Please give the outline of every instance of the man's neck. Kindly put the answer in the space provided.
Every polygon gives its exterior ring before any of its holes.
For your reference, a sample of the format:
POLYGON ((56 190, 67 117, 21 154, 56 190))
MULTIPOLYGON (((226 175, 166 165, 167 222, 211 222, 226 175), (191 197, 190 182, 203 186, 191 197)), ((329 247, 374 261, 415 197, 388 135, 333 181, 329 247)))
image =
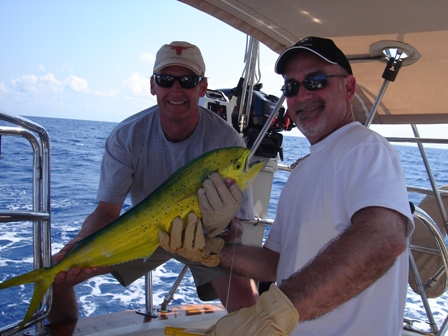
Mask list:
POLYGON ((171 142, 176 143, 181 142, 189 138, 194 132, 199 122, 194 123, 188 122, 169 122, 167 126, 163 121, 161 124, 165 137, 171 142))

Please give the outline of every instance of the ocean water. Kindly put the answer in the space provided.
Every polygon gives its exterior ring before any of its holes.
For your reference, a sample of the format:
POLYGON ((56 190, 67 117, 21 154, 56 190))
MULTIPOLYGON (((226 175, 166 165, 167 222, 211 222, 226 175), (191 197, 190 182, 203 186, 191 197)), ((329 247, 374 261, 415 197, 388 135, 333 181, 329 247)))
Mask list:
MULTIPOLYGON (((117 123, 34 117, 28 117, 44 127, 50 133, 51 149, 51 195, 52 251, 56 252, 75 236, 87 215, 91 213, 95 207, 100 165, 105 138, 117 123)), ((27 140, 18 137, 2 136, 0 167, 0 210, 30 210, 32 202, 31 148, 27 140)), ((144 278, 141 278, 125 289, 112 276, 101 276, 90 280, 76 287, 80 310, 80 316, 90 316, 130 309, 145 309, 144 278)), ((32 270, 32 228, 29 222, 19 223, 0 223, 0 281, 32 270)), ((26 285, 0 291, 0 327, 22 319, 28 306, 32 292, 32 285, 26 285)), ((408 146, 394 146, 401 157, 408 184, 414 186, 429 188, 430 184, 425 174, 417 148, 408 146)), ((154 304, 159 306, 183 266, 173 260, 153 271, 154 304)), ((435 172, 436 181, 439 186, 448 184, 448 150, 429 148, 427 152, 428 158, 435 172)), ((284 164, 289 164, 308 153, 308 142, 304 138, 284 136, 284 164)), ((188 271, 172 301, 175 304, 200 302, 197 297, 192 277, 188 271)), ((275 173, 268 218, 275 218, 275 205, 281 190, 288 177, 288 172, 279 171, 275 173)), ((409 288, 406 311, 406 317, 415 320, 425 320, 424 311, 417 296, 409 288)), ((430 301, 439 326, 448 312, 447 294, 430 301)), ((422 197, 415 194, 410 194, 410 200, 417 204, 422 197)), ((125 210, 130 205, 128 201, 124 205, 125 210)), ((0 121, 0 125, 10 125, 0 121)))

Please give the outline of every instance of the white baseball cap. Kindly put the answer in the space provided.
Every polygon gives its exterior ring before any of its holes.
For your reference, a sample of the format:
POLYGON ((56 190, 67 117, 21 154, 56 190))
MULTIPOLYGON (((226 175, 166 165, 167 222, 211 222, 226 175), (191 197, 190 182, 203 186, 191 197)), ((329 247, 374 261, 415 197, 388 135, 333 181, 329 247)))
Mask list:
POLYGON ((205 76, 205 64, 200 51, 198 47, 187 42, 181 41, 174 41, 169 44, 163 45, 156 54, 156 58, 153 73, 157 73, 164 68, 168 66, 181 66, 190 69, 198 75, 205 76))

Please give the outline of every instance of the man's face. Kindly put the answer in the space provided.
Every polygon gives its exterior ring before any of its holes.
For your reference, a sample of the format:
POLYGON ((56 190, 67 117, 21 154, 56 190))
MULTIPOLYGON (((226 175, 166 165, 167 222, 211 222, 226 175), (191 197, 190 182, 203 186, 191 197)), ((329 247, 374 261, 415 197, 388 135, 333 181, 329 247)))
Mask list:
MULTIPOLYGON (((193 122, 198 120, 198 105, 200 97, 202 97, 206 94, 207 86, 207 79, 202 79, 196 87, 187 89, 181 87, 178 81, 175 81, 173 86, 169 88, 164 88, 156 84, 155 80, 151 76, 151 93, 156 96, 162 120, 178 123, 181 122, 193 122)), ((168 66, 159 71, 159 74, 166 74, 174 76, 196 75, 192 70, 179 66, 168 66)))
POLYGON ((352 112, 350 106, 350 101, 353 96, 356 84, 354 77, 346 74, 344 70, 340 67, 327 62, 318 56, 310 52, 302 51, 290 58, 286 67, 284 75, 285 83, 296 81, 300 83, 316 75, 323 74, 328 76, 339 75, 343 76, 328 77, 326 85, 321 89, 310 91, 300 84, 298 94, 292 97, 286 99, 291 118, 295 123, 298 128, 307 138, 311 144, 318 142, 339 128, 353 121, 352 112))

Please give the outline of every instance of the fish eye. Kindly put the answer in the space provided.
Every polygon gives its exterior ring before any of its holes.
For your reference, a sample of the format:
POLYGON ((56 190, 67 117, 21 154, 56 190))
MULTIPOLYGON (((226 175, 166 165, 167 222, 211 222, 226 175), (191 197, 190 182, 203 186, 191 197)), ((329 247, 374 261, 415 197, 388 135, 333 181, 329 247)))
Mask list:
POLYGON ((240 161, 236 161, 235 163, 234 161, 234 169, 237 170, 241 169, 242 165, 240 161))

